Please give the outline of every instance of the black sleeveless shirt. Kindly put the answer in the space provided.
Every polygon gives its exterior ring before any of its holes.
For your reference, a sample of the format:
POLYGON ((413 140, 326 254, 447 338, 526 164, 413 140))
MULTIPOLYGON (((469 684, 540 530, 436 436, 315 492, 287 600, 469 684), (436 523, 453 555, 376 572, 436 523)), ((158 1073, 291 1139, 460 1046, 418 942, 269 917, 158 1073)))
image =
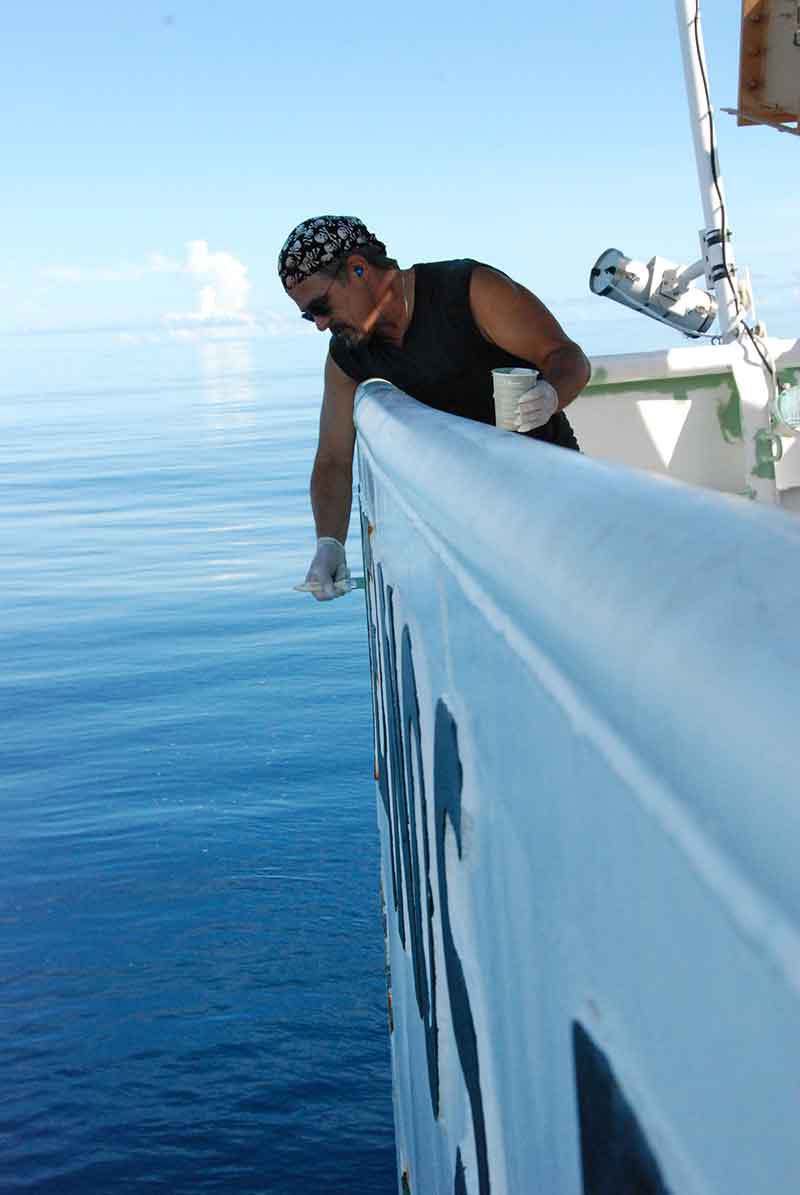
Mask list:
MULTIPOLYGON (((495 421, 491 369, 504 366, 536 367, 534 363, 514 356, 483 338, 475 323, 468 298, 472 270, 481 263, 468 259, 415 265, 415 299, 413 316, 401 347, 375 337, 351 349, 341 338, 331 336, 330 353, 336 364, 349 376, 359 382, 382 377, 421 402, 442 411, 493 425, 495 421)), ((579 449, 566 415, 559 411, 545 424, 526 435, 568 448, 579 449)))

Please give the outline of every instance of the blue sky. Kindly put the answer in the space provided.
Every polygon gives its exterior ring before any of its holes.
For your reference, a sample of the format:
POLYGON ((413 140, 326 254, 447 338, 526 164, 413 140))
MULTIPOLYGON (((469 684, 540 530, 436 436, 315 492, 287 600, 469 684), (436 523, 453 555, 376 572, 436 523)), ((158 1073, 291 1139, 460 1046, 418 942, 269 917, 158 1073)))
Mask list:
MULTIPOLYGON (((698 257, 697 232, 702 222, 672 0, 620 0, 615 4, 435 3, 274 6, 261 0, 138 0, 134 3, 36 0, 4 9, 0 67, 3 94, 3 254, 0 260, 0 332, 5 338, 91 330, 120 347, 145 340, 260 339, 278 358, 288 342, 319 354, 322 339, 302 325, 275 278, 275 255, 292 225, 321 211, 360 215, 403 263, 470 255, 499 266, 532 287, 592 354, 680 343, 679 335, 588 294, 587 271, 608 245, 645 260, 655 252, 682 263, 698 257)), ((702 0, 702 15, 735 252, 752 269, 759 311, 775 336, 799 333, 800 231, 797 218, 800 143, 766 128, 739 129, 720 109, 737 101, 739 15, 731 0, 702 0)))

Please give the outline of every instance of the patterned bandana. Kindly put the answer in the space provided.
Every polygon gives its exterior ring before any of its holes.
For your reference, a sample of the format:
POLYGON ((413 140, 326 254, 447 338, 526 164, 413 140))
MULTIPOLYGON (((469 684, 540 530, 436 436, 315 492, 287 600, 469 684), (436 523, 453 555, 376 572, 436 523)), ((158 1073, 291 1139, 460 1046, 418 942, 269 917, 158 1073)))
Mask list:
POLYGON ((387 248, 366 227, 358 218, 327 215, 305 220, 290 233, 279 254, 278 261, 278 271, 287 292, 325 265, 343 257, 363 246, 374 245, 385 254, 387 248))

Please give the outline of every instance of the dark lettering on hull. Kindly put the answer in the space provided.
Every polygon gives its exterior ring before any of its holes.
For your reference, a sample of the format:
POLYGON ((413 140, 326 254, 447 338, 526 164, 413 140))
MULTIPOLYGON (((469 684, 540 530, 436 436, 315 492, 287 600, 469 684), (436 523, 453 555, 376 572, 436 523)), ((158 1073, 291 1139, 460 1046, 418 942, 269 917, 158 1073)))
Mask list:
MULTIPOLYGON (((410 632, 404 625, 400 639, 400 686, 398 682, 397 642, 392 588, 385 584, 381 568, 374 568, 366 520, 361 516, 367 593, 378 787, 387 820, 394 904, 401 943, 411 954, 416 1001, 425 1036, 431 1104, 434 1118, 439 1119, 440 1105, 434 921, 436 909, 433 888, 427 801, 421 745, 421 720, 426 711, 420 712, 410 632)), ((444 845, 448 819, 461 857, 461 799, 462 773, 456 723, 443 701, 437 702, 434 731, 434 821, 438 881, 437 896, 443 936, 446 983, 459 1060, 470 1104, 477 1162, 478 1195, 490 1195, 488 1157, 476 1035, 465 977, 453 936, 449 907, 444 845)), ((457 1152, 454 1179, 454 1195, 467 1195, 466 1174, 460 1148, 457 1152)))
MULTIPOLYGON (((389 856, 392 884, 392 899, 402 943, 405 949, 405 930, 402 906, 402 878, 397 850, 398 826, 397 803, 391 798, 396 779, 396 756, 399 749, 397 719, 396 676, 393 666, 393 652, 390 653, 386 623, 387 596, 380 567, 375 577, 376 609, 372 612, 368 586, 368 614, 371 629, 374 623, 377 640, 371 653, 374 692, 373 713, 376 719, 375 734, 375 769, 379 791, 387 820, 389 841, 389 856)), ((391 589, 387 598, 391 604, 391 589)))
POLYGON ((387 720, 387 696, 384 682, 385 670, 382 663, 383 647, 386 637, 384 628, 385 608, 384 586, 380 567, 375 572, 371 549, 369 524, 362 509, 361 515, 364 570, 367 581, 365 592, 367 611, 369 657, 372 682, 374 732, 375 776, 388 825, 392 884, 393 909, 398 910, 398 880, 396 872, 389 775, 389 744, 387 720), (377 598, 373 604, 373 588, 377 598))
POLYGON ((584 1195, 670 1195, 653 1152, 605 1054, 599 1049, 586 1030, 577 1022, 573 1022, 573 1050, 579 1114, 581 1157, 584 1195))
MULTIPOLYGON (((399 855, 402 840, 401 833, 408 834, 407 819, 401 816, 406 810, 405 778, 404 773, 396 654, 393 603, 393 592, 391 587, 381 584, 380 597, 382 632, 382 659, 385 682, 384 690, 387 730, 387 778, 393 841, 391 850, 399 934, 403 948, 407 949, 403 892, 403 872, 399 855)), ((406 870, 406 881, 410 882, 410 873, 406 870)))
POLYGON ((468 1195, 467 1191, 465 1171, 461 1155, 460 1147, 456 1156, 456 1167, 454 1183, 454 1195, 468 1195))
POLYGON ((380 766, 382 760, 381 741, 385 742, 385 720, 380 696, 382 689, 381 671, 379 662, 376 614, 372 598, 373 564, 369 523, 362 508, 361 513, 361 537, 364 571, 367 582, 365 586, 365 595, 367 619, 367 638, 371 678, 375 766, 375 777, 387 818, 389 817, 388 787, 382 782, 383 770, 380 766))
POLYGON ((478 1188, 480 1195, 488 1195, 490 1187, 485 1121, 481 1092, 477 1041, 466 982, 461 961, 455 946, 449 909, 445 855, 445 842, 447 822, 451 823, 460 859, 462 852, 461 817, 462 767, 459 754, 456 723, 442 699, 437 702, 434 747, 434 780, 437 866, 439 881, 439 898, 449 999, 459 1058, 470 1101, 478 1171, 478 1188))
MULTIPOLYGON (((393 902, 401 944, 411 955, 416 1001, 425 1039, 431 1104, 435 1120, 440 1116, 439 1033, 436 982, 437 971, 434 926, 437 902, 442 934, 445 984, 459 1061, 470 1105, 476 1159, 477 1189, 470 1183, 474 1195, 491 1195, 490 1174, 477 1039, 464 970, 455 943, 450 912, 445 845, 449 821, 460 860, 462 856, 461 802, 463 777, 456 722, 443 699, 437 700, 435 710, 420 709, 410 631, 403 625, 398 656, 393 591, 372 559, 369 525, 362 512, 362 542, 364 553, 370 666, 372 675, 376 778, 386 819, 393 902), (427 797, 422 754, 422 723, 434 716, 433 815, 436 862, 436 903, 434 897, 427 797)), ((581 1024, 573 1022, 572 1033, 584 1195, 671 1195, 652 1149, 607 1058, 581 1024)), ((453 1176, 453 1195, 468 1195, 467 1169, 458 1147, 453 1176)), ((408 1173, 403 1173, 402 1189, 411 1191, 408 1173)))
POLYGON ((434 1118, 439 1117, 438 1022, 437 1024, 435 953, 433 924, 434 906, 430 874, 431 855, 428 829, 427 804, 421 744, 420 713, 409 628, 404 627, 402 637, 403 740, 405 749, 405 791, 409 796, 409 814, 411 847, 410 858, 412 881, 409 892, 413 894, 413 916, 412 953, 418 1010, 424 1026, 430 1089, 434 1118), (419 867, 418 828, 422 839, 423 851, 423 871, 419 867), (423 945, 423 924, 427 932, 427 954, 423 945), (417 807, 419 811, 419 828, 417 824, 417 807))

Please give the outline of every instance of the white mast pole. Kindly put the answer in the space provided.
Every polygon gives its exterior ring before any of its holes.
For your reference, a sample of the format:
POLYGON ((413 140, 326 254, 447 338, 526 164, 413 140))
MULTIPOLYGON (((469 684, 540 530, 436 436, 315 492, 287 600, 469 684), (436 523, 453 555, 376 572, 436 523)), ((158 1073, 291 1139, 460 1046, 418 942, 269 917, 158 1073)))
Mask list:
POLYGON ((735 270, 730 242, 730 231, 727 225, 724 191, 716 152, 708 76, 699 12, 699 0, 676 0, 678 23, 686 89, 697 171, 705 224, 704 243, 704 256, 711 265, 711 273, 718 304, 718 317, 723 338, 727 338, 736 322, 737 298, 734 290, 735 270))
POLYGON ((780 439, 771 433, 769 406, 773 385, 772 370, 759 354, 743 323, 745 313, 736 288, 736 275, 727 217, 727 210, 715 143, 710 91, 700 19, 700 0, 675 0, 688 104, 705 225, 701 235, 708 282, 714 287, 718 305, 718 316, 723 340, 738 340, 739 352, 734 355, 733 373, 740 397, 746 468, 746 493, 753 498, 775 504, 779 502, 773 458, 780 450, 780 439))

